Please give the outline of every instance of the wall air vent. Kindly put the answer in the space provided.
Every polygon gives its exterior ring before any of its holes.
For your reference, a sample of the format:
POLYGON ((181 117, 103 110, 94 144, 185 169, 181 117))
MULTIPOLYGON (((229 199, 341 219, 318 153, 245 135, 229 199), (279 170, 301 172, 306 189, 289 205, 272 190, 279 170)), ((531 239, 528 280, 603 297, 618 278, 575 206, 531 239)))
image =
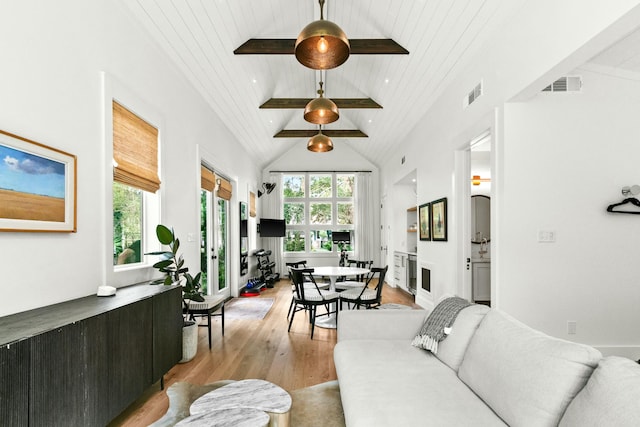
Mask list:
POLYGON ((481 96, 483 92, 482 87, 482 81, 476 85, 465 97, 463 101, 463 108, 467 107, 474 102, 481 96))
POLYGON ((560 78, 548 86, 543 89, 542 92, 577 92, 581 91, 582 85, 582 81, 580 76, 566 76, 560 78))

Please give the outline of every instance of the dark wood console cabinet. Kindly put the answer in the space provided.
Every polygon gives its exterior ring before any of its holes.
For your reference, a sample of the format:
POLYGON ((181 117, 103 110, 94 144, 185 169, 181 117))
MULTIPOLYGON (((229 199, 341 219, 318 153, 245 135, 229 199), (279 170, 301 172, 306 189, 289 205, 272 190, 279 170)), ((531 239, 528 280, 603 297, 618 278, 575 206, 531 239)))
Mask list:
POLYGON ((118 289, 116 295, 111 297, 91 296, 0 318, 0 419, 3 425, 20 426, 101 426, 109 423, 182 358, 182 289, 178 286, 154 286, 143 284, 118 289))

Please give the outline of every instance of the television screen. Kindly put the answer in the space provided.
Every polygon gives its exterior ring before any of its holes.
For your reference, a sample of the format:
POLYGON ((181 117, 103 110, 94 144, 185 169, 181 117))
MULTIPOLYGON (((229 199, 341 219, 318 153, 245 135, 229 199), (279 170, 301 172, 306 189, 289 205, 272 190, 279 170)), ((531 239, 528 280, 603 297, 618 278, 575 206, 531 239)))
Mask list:
POLYGON ((335 242, 350 242, 350 232, 348 231, 333 231, 332 234, 332 241, 335 242))
POLYGON ((260 230, 259 230, 261 237, 284 237, 286 228, 284 219, 275 219, 261 218, 260 221, 260 230))

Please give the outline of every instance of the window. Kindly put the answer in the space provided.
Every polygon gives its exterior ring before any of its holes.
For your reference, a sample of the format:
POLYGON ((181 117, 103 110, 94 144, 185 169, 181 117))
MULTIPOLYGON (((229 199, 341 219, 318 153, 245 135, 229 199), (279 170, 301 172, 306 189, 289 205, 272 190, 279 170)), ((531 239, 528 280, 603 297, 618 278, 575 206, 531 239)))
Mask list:
MULTIPOLYGON (((339 252, 338 245, 334 245, 332 241, 332 232, 337 231, 345 231, 350 232, 352 236, 355 228, 354 199, 355 174, 342 173, 306 173, 304 174, 284 174, 282 180, 282 189, 284 217, 287 229, 284 241, 284 251, 299 253, 322 253, 339 252)), ((351 242, 344 246, 346 250, 353 251, 354 247, 353 236, 351 242)))
POLYGON ((154 210, 149 208, 158 202, 155 194, 160 187, 160 181, 158 177, 158 129, 153 126, 117 102, 113 100, 113 154, 114 166, 112 190, 113 216, 113 265, 118 266, 143 263, 145 248, 145 239, 148 233, 155 238, 155 234, 145 232, 149 228, 154 228, 157 221, 151 221, 149 217, 154 210))

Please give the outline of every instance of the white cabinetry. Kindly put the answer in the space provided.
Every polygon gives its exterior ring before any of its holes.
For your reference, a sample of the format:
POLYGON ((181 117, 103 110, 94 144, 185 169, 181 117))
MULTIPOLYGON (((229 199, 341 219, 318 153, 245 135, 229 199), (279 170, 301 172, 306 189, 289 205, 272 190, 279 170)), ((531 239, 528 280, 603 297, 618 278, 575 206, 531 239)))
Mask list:
POLYGON ((491 284, 490 280, 491 276, 491 263, 488 261, 479 261, 472 263, 473 298, 474 302, 480 301, 489 302, 491 299, 491 284))
POLYGON ((399 252, 394 252, 394 285, 404 290, 407 290, 406 265, 407 267, 407 254, 399 252))

